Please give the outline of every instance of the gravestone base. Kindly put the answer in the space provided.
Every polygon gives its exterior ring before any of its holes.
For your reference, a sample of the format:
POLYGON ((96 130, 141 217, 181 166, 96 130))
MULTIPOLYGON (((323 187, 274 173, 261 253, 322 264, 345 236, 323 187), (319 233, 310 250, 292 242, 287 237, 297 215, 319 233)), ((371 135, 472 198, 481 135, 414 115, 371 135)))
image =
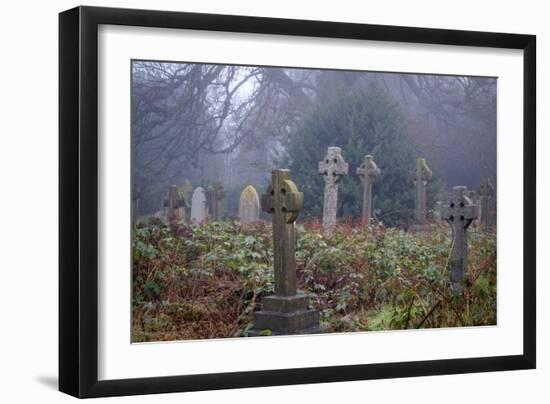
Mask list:
POLYGON ((305 334, 320 333, 321 329, 319 321, 319 311, 307 308, 308 300, 307 296, 300 296, 296 295, 287 297, 283 296, 271 296, 263 298, 262 303, 263 305, 262 310, 254 313, 254 327, 250 332, 250 336, 257 336, 267 329, 271 330, 271 335, 282 335, 305 334))

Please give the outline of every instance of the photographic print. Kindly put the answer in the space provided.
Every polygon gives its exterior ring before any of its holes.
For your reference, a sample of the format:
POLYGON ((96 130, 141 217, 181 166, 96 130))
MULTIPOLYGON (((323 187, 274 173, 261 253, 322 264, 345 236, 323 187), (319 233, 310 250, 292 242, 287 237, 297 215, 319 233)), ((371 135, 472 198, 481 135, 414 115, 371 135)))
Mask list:
POLYGON ((482 326, 497 325, 496 152, 497 77, 487 77, 217 64, 171 61, 131 60, 132 233, 132 343, 187 340, 482 326))

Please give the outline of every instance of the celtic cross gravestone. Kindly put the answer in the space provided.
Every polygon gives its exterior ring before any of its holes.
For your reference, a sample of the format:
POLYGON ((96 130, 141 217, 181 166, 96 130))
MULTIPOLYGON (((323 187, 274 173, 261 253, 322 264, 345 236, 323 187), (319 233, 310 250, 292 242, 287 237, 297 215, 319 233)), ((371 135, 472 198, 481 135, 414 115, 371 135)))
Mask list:
POLYGON ((468 249, 467 238, 467 230, 473 220, 477 218, 478 207, 466 196, 467 187, 462 186, 455 186, 447 205, 442 208, 442 218, 448 222, 452 230, 452 248, 449 263, 451 287, 454 293, 458 294, 462 293, 464 276, 467 268, 468 249))
POLYGON ((294 223, 303 205, 304 200, 303 193, 298 191, 297 187, 291 179, 289 170, 274 170, 272 174, 272 182, 261 199, 261 208, 272 216, 274 268, 274 295, 262 298, 262 310, 254 313, 254 328, 252 334, 257 334, 266 329, 271 330, 271 334, 294 334, 319 332, 319 311, 308 309, 308 296, 297 295, 294 232, 294 223))
POLYGON ((479 190, 480 212, 480 222, 484 227, 486 229, 492 228, 495 224, 494 203, 494 187, 491 182, 490 178, 486 178, 481 186, 479 190))
POLYGON ((415 186, 415 223, 418 225, 425 225, 427 218, 427 210, 426 189, 427 181, 432 178, 432 171, 428 166, 425 159, 421 158, 416 160, 416 167, 413 173, 413 182, 415 186))
POLYGON ((340 147, 328 147, 327 154, 323 160, 318 163, 318 173, 324 177, 325 183, 323 213, 323 226, 324 230, 329 232, 332 231, 336 223, 338 188, 338 184, 342 176, 347 175, 349 167, 347 162, 345 162, 342 156, 340 147))
POLYGON ((373 159, 373 155, 366 155, 362 164, 357 170, 357 173, 362 180, 363 188, 363 199, 362 220, 364 224, 369 225, 372 215, 372 190, 373 184, 377 181, 381 174, 381 170, 377 166, 373 159))

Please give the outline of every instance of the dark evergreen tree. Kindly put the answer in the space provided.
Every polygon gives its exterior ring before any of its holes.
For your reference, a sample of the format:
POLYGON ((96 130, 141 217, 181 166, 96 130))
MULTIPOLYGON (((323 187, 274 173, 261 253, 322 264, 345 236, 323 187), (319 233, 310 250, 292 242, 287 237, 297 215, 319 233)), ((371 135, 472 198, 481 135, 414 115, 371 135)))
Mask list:
MULTIPOLYGON (((373 197, 374 217, 389 225, 407 224, 412 219, 414 206, 414 195, 411 174, 417 157, 416 148, 406 133, 400 109, 385 91, 373 85, 366 89, 343 93, 326 104, 321 99, 313 109, 304 119, 303 123, 289 138, 287 149, 288 154, 286 164, 292 171, 293 178, 305 195, 305 204, 301 217, 322 216, 324 182, 317 172, 318 162, 325 157, 328 145, 342 147, 343 158, 349 163, 349 174, 343 177, 340 183, 338 205, 338 216, 360 217, 362 204, 362 183, 356 172, 366 154, 372 154, 376 163, 382 171, 382 176, 374 186, 373 197)), ((434 192, 432 184, 428 193, 429 209, 433 206, 434 192)))

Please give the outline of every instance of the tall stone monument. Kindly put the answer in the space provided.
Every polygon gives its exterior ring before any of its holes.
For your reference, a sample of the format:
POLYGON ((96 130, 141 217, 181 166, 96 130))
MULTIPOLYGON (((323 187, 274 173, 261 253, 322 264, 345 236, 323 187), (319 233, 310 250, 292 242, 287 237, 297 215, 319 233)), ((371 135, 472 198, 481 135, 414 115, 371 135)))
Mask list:
POLYGON ((381 170, 377 166, 373 159, 373 155, 365 155, 364 160, 360 167, 357 169, 357 173, 362 180, 363 188, 363 199, 362 220, 365 225, 369 225, 372 215, 372 190, 373 184, 377 181, 381 174, 381 170))
POLYGON ((432 171, 428 166, 425 159, 419 157, 416 161, 416 167, 412 174, 415 187, 415 207, 414 218, 415 224, 414 229, 418 230, 422 230, 427 223, 427 208, 426 187, 428 180, 432 178, 432 171))
POLYGON ((486 178, 482 184, 479 189, 480 218, 481 225, 486 229, 490 229, 494 227, 496 222, 496 217, 495 206, 496 208, 495 199, 494 187, 491 182, 490 178, 486 178))
POLYGON ((262 330, 269 329, 274 335, 302 334, 319 332, 319 313, 315 310, 308 309, 308 297, 297 294, 296 278, 294 222, 303 206, 303 193, 299 192, 291 178, 289 170, 273 170, 272 175, 272 182, 261 199, 262 210, 272 215, 273 233, 274 273, 275 294, 262 298, 262 310, 254 313, 254 327, 252 334, 259 334, 262 330))
POLYGON ((349 167, 342 157, 341 147, 328 147, 327 154, 324 159, 318 163, 318 173, 324 177, 325 183, 323 213, 323 229, 328 232, 332 231, 336 224, 338 189, 338 184, 342 176, 348 174, 349 167))
POLYGON ((245 187, 240 196, 239 203, 239 219, 241 224, 246 224, 256 222, 259 220, 260 204, 258 195, 255 189, 251 184, 245 187))
POLYGON ((196 225, 201 224, 205 222, 207 217, 206 197, 205 192, 203 188, 199 186, 194 190, 192 198, 191 207, 191 216, 190 221, 192 225, 196 225))
POLYGON ((184 199, 179 197, 178 189, 176 185, 170 185, 167 196, 164 200, 165 217, 167 218, 169 222, 178 221, 184 220, 184 209, 179 209, 185 207, 185 203, 184 199))
POLYGON ((451 286, 453 293, 458 294, 462 293, 464 276, 467 269, 468 248, 467 239, 467 230, 473 220, 477 218, 478 206, 474 204, 466 195, 467 187, 461 186, 455 186, 447 205, 442 208, 442 218, 448 222, 452 229, 452 249, 449 264, 451 286))

